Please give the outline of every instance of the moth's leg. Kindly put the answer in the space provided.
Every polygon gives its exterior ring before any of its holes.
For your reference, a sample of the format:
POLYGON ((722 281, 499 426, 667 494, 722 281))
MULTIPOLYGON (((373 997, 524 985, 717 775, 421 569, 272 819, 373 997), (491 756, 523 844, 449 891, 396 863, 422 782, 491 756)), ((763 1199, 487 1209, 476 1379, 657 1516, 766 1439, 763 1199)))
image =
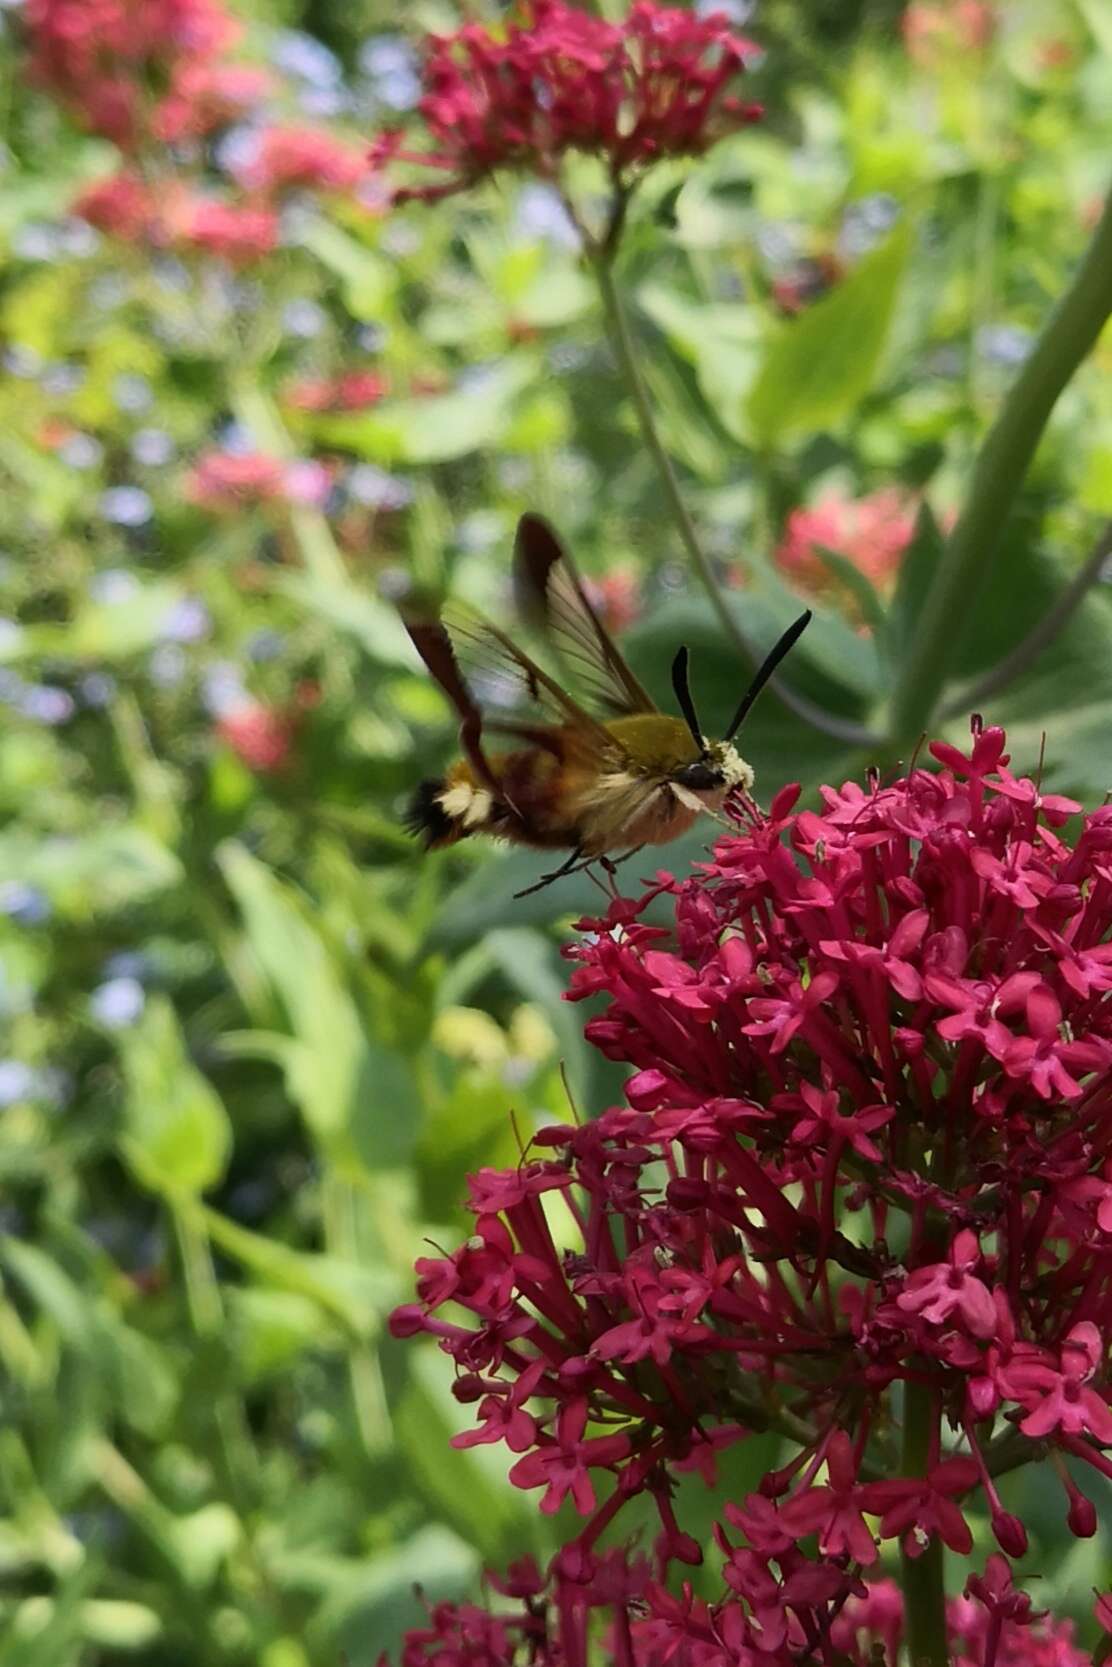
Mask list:
POLYGON ((583 862, 583 852, 577 846, 560 867, 544 876, 537 882, 514 895, 514 901, 523 898, 540 891, 556 880, 572 873, 581 865, 586 866, 583 862))
POLYGON ((604 855, 596 859, 608 878, 610 895, 616 899, 620 894, 617 884, 616 877, 618 867, 628 861, 645 848, 643 843, 632 848, 615 858, 604 855))

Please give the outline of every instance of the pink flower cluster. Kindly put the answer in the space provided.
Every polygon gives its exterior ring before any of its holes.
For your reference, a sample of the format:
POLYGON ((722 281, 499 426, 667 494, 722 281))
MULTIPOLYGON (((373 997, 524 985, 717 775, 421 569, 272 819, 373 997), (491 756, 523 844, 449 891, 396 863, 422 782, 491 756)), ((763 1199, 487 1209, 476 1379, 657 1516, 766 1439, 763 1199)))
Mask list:
MULTIPOLYGON (((647 1561, 618 1553, 600 1556, 588 1575, 569 1576, 555 1566, 545 1579, 529 1557, 513 1565, 504 1578, 487 1577, 495 1594, 514 1603, 513 1608, 443 1602, 429 1607, 428 1624, 408 1633, 400 1660, 403 1667, 605 1667, 768 1667, 786 1658, 774 1642, 781 1629, 774 1611, 767 1618, 766 1649, 739 1641, 737 1611, 696 1599, 687 1587, 678 1599, 652 1578, 647 1561), (592 1620, 601 1614, 609 1622, 605 1652, 591 1650, 592 1620)), ((994 1555, 981 1575, 971 1576, 963 1596, 946 1604, 948 1644, 953 1667, 1091 1667, 1091 1658, 1075 1645, 1071 1622, 1051 1620, 1014 1586, 1004 1559, 994 1555)), ((895 1667, 905 1640, 903 1596, 895 1583, 885 1578, 865 1586, 858 1581, 823 1636, 812 1641, 823 1654, 799 1654, 795 1660, 837 1663, 837 1667, 895 1667)), ((1097 1604, 1098 1619, 1109 1599, 1097 1604)))
POLYGON ((839 580, 817 552, 824 548, 847 559, 882 593, 895 582, 903 556, 915 533, 915 507, 898 489, 884 488, 854 501, 832 491, 811 506, 794 509, 788 516, 784 534, 773 556, 777 566, 800 590, 816 595, 839 591, 839 580))
POLYGON ((319 506, 327 495, 332 477, 327 465, 313 460, 298 459, 291 462, 263 453, 234 453, 215 449, 204 453, 197 459, 185 481, 184 492, 188 500, 214 513, 236 513, 270 504, 285 503, 319 506))
POLYGON ((420 106, 431 148, 416 154, 402 150, 400 133, 386 134, 376 149, 380 160, 396 156, 442 169, 448 177, 438 184, 399 191, 395 199, 441 197, 503 169, 527 170, 551 177, 565 152, 576 150, 603 157, 616 181, 626 181, 660 158, 699 155, 725 134, 757 119, 761 110, 729 90, 755 49, 732 29, 724 13, 702 18, 687 10, 636 0, 622 23, 613 24, 563 0, 531 0, 526 23, 495 29, 473 23, 448 36, 429 36, 425 46, 424 94, 420 106))
MULTIPOLYGON (((999 1498, 1000 1475, 1040 1459, 1075 1536, 1093 1535, 1097 1511, 1069 1467, 1112 1476, 1109 1346, 1112 1320, 1112 806, 1091 812, 1066 834, 1080 807, 1009 771, 1003 731, 976 723, 969 753, 936 742, 937 771, 823 790, 821 811, 795 809, 798 789, 786 789, 689 880, 661 874, 653 891, 582 924, 569 997, 606 999, 585 1032, 608 1058, 632 1065, 625 1102, 587 1123, 543 1129, 516 1170, 479 1172, 470 1182, 475 1231, 455 1253, 419 1262, 418 1300, 394 1314, 395 1335, 430 1334, 456 1363, 455 1395, 476 1417, 456 1445, 502 1442, 515 1457, 509 1477, 551 1512, 570 1499, 584 1524, 556 1561, 561 1580, 608 1585, 604 1537, 637 1495, 656 1509, 653 1579, 705 1555, 677 1515, 676 1479, 694 1469, 711 1482, 721 1454, 771 1429, 789 1440, 794 1455, 728 1508, 714 1535, 725 1584, 717 1606, 651 1594, 653 1648, 614 1660, 778 1667, 805 1660, 853 1614, 888 1540, 915 1561, 933 1541, 964 1557, 973 1545, 968 1509, 984 1510, 1007 1557, 1025 1552, 1027 1531, 999 1498), (647 924, 644 908, 671 896, 674 925, 647 924), (672 1638, 706 1649, 674 1657, 672 1638)), ((1005 1648, 1009 1630, 1033 1619, 1000 1558, 970 1596, 994 1618, 979 1663, 1042 1659, 1005 1648)), ((1067 1636, 1054 1632, 1046 1661, 1073 1662, 1067 1636)))
POLYGON ((239 28, 217 0, 28 0, 25 12, 33 76, 81 119, 86 127, 128 150, 150 131, 174 138, 206 131, 201 112, 210 112, 213 126, 240 110, 243 99, 253 100, 265 84, 259 72, 220 64, 220 56, 238 38, 239 28))

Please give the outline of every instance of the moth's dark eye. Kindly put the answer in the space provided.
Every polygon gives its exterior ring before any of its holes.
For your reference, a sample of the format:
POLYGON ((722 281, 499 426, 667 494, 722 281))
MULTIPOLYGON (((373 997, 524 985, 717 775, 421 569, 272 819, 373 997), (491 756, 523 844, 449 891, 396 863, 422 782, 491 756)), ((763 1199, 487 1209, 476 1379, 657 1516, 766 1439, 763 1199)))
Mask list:
POLYGON ((701 760, 683 767, 674 774, 677 783, 694 791, 709 791, 722 785, 724 779, 720 770, 715 768, 705 761, 701 760))

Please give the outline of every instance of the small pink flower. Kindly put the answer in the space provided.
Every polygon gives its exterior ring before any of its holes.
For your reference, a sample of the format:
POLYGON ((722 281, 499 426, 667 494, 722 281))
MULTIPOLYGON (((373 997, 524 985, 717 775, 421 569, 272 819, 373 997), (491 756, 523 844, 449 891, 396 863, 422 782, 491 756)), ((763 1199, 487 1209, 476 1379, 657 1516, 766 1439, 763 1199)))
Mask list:
POLYGON ((291 126, 273 126, 264 129, 258 136, 253 153, 237 172, 240 182, 248 190, 275 195, 295 189, 321 190, 327 192, 351 190, 367 170, 367 162, 362 154, 326 132, 315 128, 291 126))
POLYGON ((546 1487, 539 1509, 546 1514, 554 1513, 569 1495, 580 1515, 587 1515, 594 1509, 595 1497, 588 1471, 590 1467, 610 1467, 629 1453, 629 1438, 623 1434, 583 1439, 589 1409, 585 1399, 577 1399, 568 1403, 558 1414, 555 1438, 518 1461, 509 1472, 511 1483, 520 1488, 546 1487))
POLYGON ((185 484, 185 495, 190 501, 213 511, 236 512, 251 504, 262 504, 283 499, 286 492, 286 467, 281 460, 259 453, 233 453, 214 450, 203 454, 198 458, 185 484))
POLYGON ((252 771, 264 775, 281 773, 288 765, 292 758, 293 726, 288 716, 256 701, 246 701, 222 715, 216 726, 216 733, 252 771))
POLYGON ((802 590, 817 595, 840 592, 842 584, 816 551, 825 548, 851 562, 881 592, 894 583, 902 558, 915 532, 915 509, 913 503, 894 489, 884 489, 855 501, 831 492, 809 508, 797 508, 789 514, 784 535, 774 555, 775 564, 802 590))
POLYGON ((993 1336, 996 1326, 996 1311, 990 1289, 968 1270, 980 1264, 981 1254, 976 1235, 968 1229, 956 1234, 947 1262, 923 1267, 910 1274, 903 1290, 896 1298, 897 1307, 910 1314, 917 1314, 932 1324, 944 1324, 953 1314, 976 1337, 987 1339, 993 1336))

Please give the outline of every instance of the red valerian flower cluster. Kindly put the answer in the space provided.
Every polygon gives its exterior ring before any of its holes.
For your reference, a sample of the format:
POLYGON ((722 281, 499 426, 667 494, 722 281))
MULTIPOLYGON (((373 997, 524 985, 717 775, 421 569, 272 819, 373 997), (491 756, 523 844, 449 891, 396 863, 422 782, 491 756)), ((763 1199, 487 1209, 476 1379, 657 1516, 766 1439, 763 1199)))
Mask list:
MULTIPOLYGON (((936 742, 937 773, 920 768, 890 786, 824 788, 821 811, 795 810, 798 789, 786 789, 689 880, 660 875, 653 891, 582 924, 569 997, 607 999, 585 1032, 608 1058, 633 1065, 625 1101, 588 1124, 542 1129, 534 1144, 551 1155, 471 1178, 475 1231, 456 1253, 419 1262, 418 1301, 394 1314, 396 1335, 431 1334, 457 1364, 455 1394, 477 1420, 455 1443, 503 1442, 515 1458, 509 1477, 550 1512, 570 1498, 584 1525, 556 1560, 560 1579, 590 1583, 606 1567, 602 1538, 638 1494, 656 1509, 653 1579, 705 1555, 677 1517, 676 1480, 687 1469, 712 1479, 721 1453, 768 1430, 785 1436, 791 1455, 715 1527, 726 1593, 711 1609, 661 1593, 648 1599, 661 1645, 614 1661, 666 1661, 673 1635, 707 1643, 686 1662, 801 1663, 875 1592, 883 1541, 915 1561, 933 1541, 964 1557, 972 1547, 968 1508, 985 1509, 1002 1552, 1021 1556, 1027 1532, 1001 1502, 996 1479, 1024 1462, 1043 1460, 1074 1535, 1093 1535, 1097 1512, 1067 1464, 1112 1476, 1109 1346, 1112 1317, 1112 806, 1094 810, 1065 832, 1080 807, 1009 771, 1003 732, 976 724, 969 754, 936 742), (671 896, 674 925, 648 924, 645 909, 671 896)), ((970 1660, 1004 1663, 1009 1629, 1032 1620, 1000 1559, 991 1578, 1011 1595, 970 1660)), ((1073 1661, 1067 1639, 1046 1660, 1073 1661)), ((970 1591, 984 1609, 996 1586, 970 1591)))
POLYGON ((564 153, 574 149, 604 158, 615 180, 627 182, 660 158, 700 155, 725 134, 755 120, 762 112, 729 90, 756 49, 733 31, 725 14, 700 17, 687 10, 636 0, 623 22, 615 25, 563 0, 534 0, 523 8, 528 21, 496 29, 473 23, 448 36, 429 36, 425 44, 424 95, 419 105, 431 146, 418 154, 403 150, 400 132, 386 134, 375 149, 380 160, 399 157, 442 169, 447 177, 437 184, 398 190, 394 200, 440 197, 465 188, 503 168, 553 176, 564 153))
POLYGON ((216 59, 238 38, 239 27, 216 0, 27 0, 25 15, 31 51, 31 70, 36 79, 72 110, 88 129, 128 149, 148 131, 158 131, 164 105, 171 129, 180 128, 182 99, 193 90, 188 102, 193 111, 214 100, 219 120, 229 119, 228 104, 243 95, 257 97, 259 82, 257 71, 246 79, 212 75, 216 59))
MULTIPOLYGON (((413 1629, 406 1637, 399 1667, 596 1667, 771 1667, 787 1658, 773 1640, 783 1631, 773 1610, 763 1649, 738 1644, 737 1612, 695 1599, 688 1590, 678 1599, 651 1578, 647 1561, 613 1553, 598 1559, 589 1576, 573 1578, 553 1569, 547 1582, 528 1557, 513 1565, 503 1579, 489 1578, 494 1591, 517 1607, 444 1602, 429 1607, 428 1625, 413 1629), (597 1634, 591 1619, 601 1614, 609 1624, 601 1648, 594 1647, 597 1634)), ((970 1576, 964 1596, 946 1604, 948 1646, 953 1667, 1091 1667, 1091 1658, 1075 1645, 1072 1622, 1051 1620, 1014 1587, 1004 1558, 993 1556, 983 1574, 970 1576)), ((801 1657, 848 1667, 893 1667, 905 1641, 903 1596, 894 1581, 882 1579, 853 1590, 821 1641, 826 1653, 801 1657)), ((1098 1619, 1109 1598, 1097 1603, 1098 1619)))

